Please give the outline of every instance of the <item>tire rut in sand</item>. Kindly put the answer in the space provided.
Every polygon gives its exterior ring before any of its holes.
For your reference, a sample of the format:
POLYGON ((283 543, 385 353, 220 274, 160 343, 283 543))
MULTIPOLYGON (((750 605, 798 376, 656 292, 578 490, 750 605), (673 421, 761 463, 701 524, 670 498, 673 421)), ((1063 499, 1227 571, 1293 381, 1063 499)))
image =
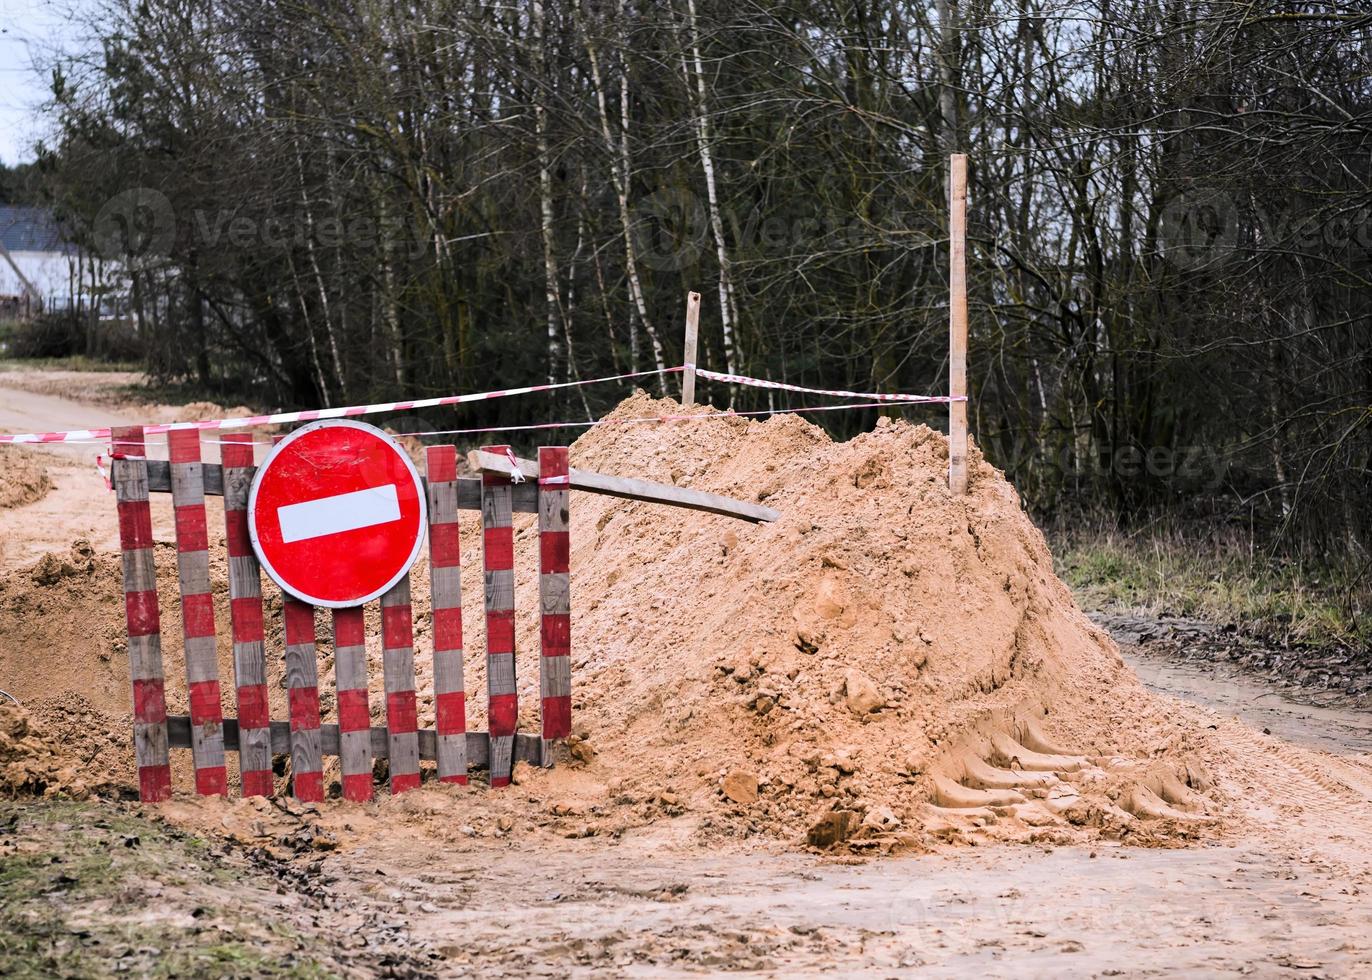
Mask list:
POLYGON ((1277 839, 1296 845, 1302 853, 1315 853, 1324 858, 1372 874, 1372 782, 1366 762, 1289 745, 1274 737, 1261 735, 1235 720, 1220 724, 1218 732, 1221 749, 1232 757, 1224 765, 1230 779, 1241 784, 1237 791, 1250 816, 1277 839))

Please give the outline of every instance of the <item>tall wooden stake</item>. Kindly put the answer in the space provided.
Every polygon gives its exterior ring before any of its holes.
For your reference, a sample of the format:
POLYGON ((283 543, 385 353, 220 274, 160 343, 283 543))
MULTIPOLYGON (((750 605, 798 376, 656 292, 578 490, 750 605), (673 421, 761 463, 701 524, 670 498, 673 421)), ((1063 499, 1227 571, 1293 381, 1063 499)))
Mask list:
POLYGON ((697 344, 701 295, 697 292, 688 292, 684 349, 684 367, 682 389, 682 405, 688 407, 694 404, 695 395, 697 344))
POLYGON ((967 160, 966 154, 952 154, 950 160, 949 201, 950 261, 950 396, 958 400, 949 403, 949 487, 955 495, 965 494, 967 489, 967 390, 966 363, 968 332, 968 316, 966 282, 966 208, 967 160))

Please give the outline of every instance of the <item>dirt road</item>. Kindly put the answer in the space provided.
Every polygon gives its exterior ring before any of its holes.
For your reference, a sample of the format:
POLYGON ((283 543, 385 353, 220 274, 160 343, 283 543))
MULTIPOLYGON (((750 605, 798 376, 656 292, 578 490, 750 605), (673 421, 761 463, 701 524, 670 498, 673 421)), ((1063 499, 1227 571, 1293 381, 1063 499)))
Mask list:
POLYGON ((837 970, 840 974, 1041 977, 1169 974, 1351 976, 1372 968, 1366 937, 1372 922, 1372 902, 1336 872, 1248 847, 1183 850, 1024 848, 972 851, 851 866, 806 857, 762 853, 701 858, 646 839, 527 853, 517 845, 477 849, 436 861, 398 846, 325 862, 336 892, 377 888, 377 869, 386 871, 379 895, 403 908, 411 938, 441 952, 449 974, 480 966, 497 976, 603 975, 652 976, 682 969, 774 977, 837 970))
MULTIPOLYGON (((29 450, 44 455, 53 488, 42 500, 20 509, 0 509, 0 571, 30 564, 47 552, 65 550, 75 538, 86 538, 99 550, 118 550, 117 528, 113 520, 114 504, 95 463, 101 455, 108 467, 108 446, 93 442, 36 446, 29 450)), ((153 420, 165 421, 175 408, 109 407, 114 392, 137 379, 133 374, 0 370, 0 432, 60 431, 134 424, 153 420)), ((154 500, 160 522, 171 513, 168 500, 154 500)), ((212 444, 206 447, 210 455, 217 449, 212 444)))
MULTIPOLYGON (((683 972, 767 976, 1163 976, 1355 977, 1372 975, 1372 771, 1367 726, 1361 716, 1282 707, 1261 690, 1140 661, 1136 665, 1156 690, 1182 695, 1170 707, 1215 730, 1228 757, 1225 789, 1245 808, 1236 831, 1221 843, 1173 849, 1040 844, 985 848, 957 847, 929 856, 865 860, 812 855, 744 842, 702 852, 693 813, 620 835, 564 841, 516 819, 507 827, 453 825, 448 796, 433 818, 378 832, 338 805, 288 812, 262 804, 178 801, 153 818, 137 809, 92 803, 55 815, 34 804, 0 812, 0 933, 0 966, 42 965, 39 973, 78 968, 63 957, 81 950, 80 970, 149 972, 166 959, 191 972, 308 973, 307 966, 345 975, 446 976, 661 976, 683 972), (79 839, 105 858, 76 875, 63 870, 79 839), (158 860, 124 861, 141 847, 128 840, 161 841, 158 860), (257 960, 228 940, 259 935, 257 960), (155 946, 129 938, 154 925, 161 930, 155 946), (246 905, 249 896, 274 895, 270 910, 246 905), (124 951, 105 959, 92 936, 124 951)), ((4 566, 14 568, 84 536, 101 549, 115 549, 113 506, 92 464, 95 446, 51 454, 55 489, 41 502, 0 513, 4 566)), ((130 422, 131 416, 45 393, 8 387, 0 374, 0 428, 17 430, 130 422)), ((432 789, 393 802, 420 815, 432 789)))

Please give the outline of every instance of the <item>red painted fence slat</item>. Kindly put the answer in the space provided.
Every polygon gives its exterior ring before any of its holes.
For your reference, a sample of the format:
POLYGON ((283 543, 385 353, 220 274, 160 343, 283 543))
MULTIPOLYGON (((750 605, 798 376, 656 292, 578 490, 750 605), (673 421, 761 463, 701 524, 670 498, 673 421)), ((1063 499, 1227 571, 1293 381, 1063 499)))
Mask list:
MULTIPOLYGON (((518 717, 518 704, 515 671, 515 639, 512 506, 511 478, 497 473, 485 472, 482 478, 483 550, 487 646, 488 723, 490 739, 490 786, 496 787, 509 785, 512 776, 514 743, 518 717)), ((508 445, 482 447, 486 451, 502 455, 511 452, 508 445)))
POLYGON ((112 474, 118 511, 130 668, 133 695, 135 752, 139 775, 140 799, 145 802, 165 801, 172 796, 161 639, 143 427, 120 427, 111 431, 112 474))
POLYGON ((571 732, 569 525, 568 449, 564 447, 541 447, 539 453, 540 614, 542 723, 544 739, 567 738, 571 732))
POLYGON ((373 798, 372 774, 373 758, 370 739, 370 710, 368 693, 364 611, 362 607, 333 609, 333 625, 335 656, 335 676, 338 705, 342 794, 346 800, 364 802, 373 798))
POLYGON ((227 795, 227 785, 215 623, 209 577, 208 534, 199 430, 172 430, 168 435, 172 492, 175 517, 185 659, 190 709, 195 788, 200 795, 227 795))
POLYGON ((226 433, 222 438, 221 451, 234 663, 238 710, 240 774, 243 796, 271 796, 274 789, 271 758, 261 577, 258 563, 251 546, 246 513, 248 495, 254 471, 253 436, 249 433, 226 433))
POLYGON ((433 659, 438 779, 445 782, 467 784, 465 696, 460 575, 460 545, 457 500, 457 454, 453 446, 437 446, 426 449, 428 495, 430 562, 433 627, 433 659))
POLYGON ((315 802, 323 800, 321 743, 317 667, 317 643, 313 607, 290 597, 283 597, 283 609, 286 651, 285 659, 288 700, 290 716, 292 776, 294 794, 300 801, 315 802))
POLYGON ((407 574, 381 598, 384 679, 389 747, 390 788, 393 795, 418 787, 420 782, 417 711, 414 664, 410 578, 407 574))

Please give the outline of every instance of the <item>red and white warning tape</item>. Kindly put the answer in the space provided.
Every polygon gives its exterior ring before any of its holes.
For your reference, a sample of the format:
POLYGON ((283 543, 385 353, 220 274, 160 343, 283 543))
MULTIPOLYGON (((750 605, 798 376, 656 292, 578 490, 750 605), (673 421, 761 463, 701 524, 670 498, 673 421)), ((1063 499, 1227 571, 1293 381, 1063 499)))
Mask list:
POLYGON ((915 404, 928 403, 943 404, 966 400, 966 396, 936 396, 893 393, 875 393, 813 388, 733 374, 728 374, 697 368, 695 373, 699 377, 726 383, 816 395, 866 399, 870 401, 915 404))
MULTIPOLYGON (((147 435, 183 430, 233 430, 265 425, 295 423, 447 406, 578 386, 596 384, 684 371, 684 365, 659 370, 641 371, 593 379, 405 401, 224 419, 152 424, 143 427, 147 435)), ((810 407, 793 409, 769 409, 728 414, 743 416, 766 415, 794 412, 817 412, 881 406, 885 404, 943 404, 966 400, 965 396, 936 396, 893 393, 876 393, 813 388, 696 368, 696 376, 720 382, 815 395, 864 399, 863 404, 810 407)), ((418 436, 537 430, 592 426, 603 423, 642 423, 692 420, 710 416, 691 414, 633 419, 613 419, 585 422, 566 422, 445 430, 409 434, 418 436)), ((57 432, 10 434, 0 433, 0 444, 105 443, 111 436, 109 428, 57 432)))
MULTIPOLYGON (((532 393, 683 371, 684 367, 673 367, 662 370, 642 371, 601 378, 423 399, 366 405, 280 413, 239 418, 144 425, 144 434, 155 434, 187 429, 214 430, 236 429, 275 424, 284 424, 439 407, 501 398, 532 393)), ((13 434, 0 434, 0 443, 31 444, 102 441, 111 437, 109 427, 59 432, 13 434)))
POLYGON ((604 425, 627 425, 693 421, 715 421, 723 418, 824 412, 887 407, 889 403, 881 402, 864 402, 847 404, 774 408, 745 411, 734 411, 623 418, 605 418, 588 421, 574 421, 427 431, 404 433, 408 436, 421 437, 452 435, 468 435, 524 431, 537 431, 570 428, 587 428, 604 425))

